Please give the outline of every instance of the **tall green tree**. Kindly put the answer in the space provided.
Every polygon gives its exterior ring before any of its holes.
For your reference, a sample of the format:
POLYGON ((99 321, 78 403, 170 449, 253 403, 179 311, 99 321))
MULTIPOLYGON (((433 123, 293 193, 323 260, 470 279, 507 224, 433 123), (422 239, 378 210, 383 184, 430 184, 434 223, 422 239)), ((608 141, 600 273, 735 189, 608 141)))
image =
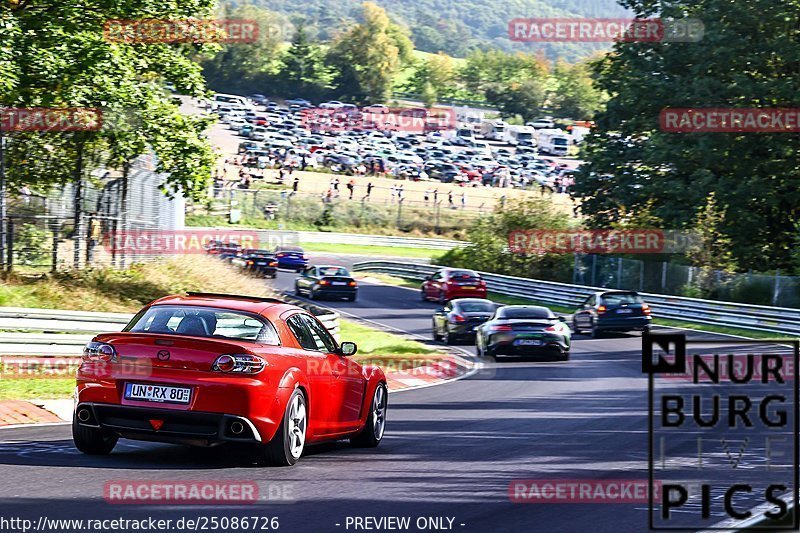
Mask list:
POLYGON ((387 101, 391 95, 393 79, 403 64, 409 61, 413 47, 406 30, 391 22, 385 10, 373 3, 367 1, 362 7, 363 22, 352 27, 340 35, 333 41, 328 57, 329 63, 338 71, 334 82, 337 92, 343 97, 352 98, 361 103, 374 103, 387 101))
POLYGON ((455 97, 458 89, 457 80, 458 72, 453 58, 443 53, 439 53, 424 60, 417 61, 412 74, 401 89, 416 94, 427 94, 434 102, 438 99, 455 97))
POLYGON ((310 40, 304 26, 299 26, 294 37, 291 45, 281 59, 281 65, 276 81, 282 85, 285 93, 311 99, 319 99, 330 88, 333 75, 330 68, 325 64, 323 48, 317 43, 310 40))
POLYGON ((704 21, 705 33, 700 42, 616 43, 614 53, 595 64, 595 76, 598 88, 611 96, 606 109, 597 116, 597 131, 588 138, 585 154, 588 161, 577 178, 575 193, 582 198, 582 211, 593 225, 606 226, 626 212, 651 204, 655 214, 669 229, 690 227, 699 208, 705 205, 710 194, 716 192, 715 201, 724 218, 719 223, 720 232, 731 240, 730 249, 740 269, 767 270, 792 266, 791 251, 795 244, 794 223, 800 216, 800 163, 797 133, 671 133, 660 129, 659 116, 663 108, 796 107, 800 104, 800 13, 800 0, 731 2, 727 0, 680 0, 666 4, 650 0, 626 0, 621 3, 637 15, 680 19, 691 17, 704 21))
POLYGON ((579 120, 591 120, 595 114, 602 110, 606 99, 604 94, 594 86, 589 65, 585 62, 569 64, 559 60, 553 70, 553 77, 555 81, 555 87, 549 96, 550 105, 554 116, 579 120))

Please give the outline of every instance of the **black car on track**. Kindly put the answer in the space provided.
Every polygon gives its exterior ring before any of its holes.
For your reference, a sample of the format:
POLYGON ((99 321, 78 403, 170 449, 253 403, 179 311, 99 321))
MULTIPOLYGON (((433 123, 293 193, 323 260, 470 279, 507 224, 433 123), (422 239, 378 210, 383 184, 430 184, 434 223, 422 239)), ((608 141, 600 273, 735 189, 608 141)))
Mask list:
POLYGON ((505 355, 531 356, 536 355, 554 355, 564 360, 569 359, 571 332, 563 317, 558 317, 547 307, 524 305, 506 305, 498 308, 491 318, 476 329, 476 344, 478 355, 482 357, 505 355))
POLYGON ((447 345, 462 339, 474 339, 476 328, 492 317, 498 305, 490 300, 478 298, 459 298, 445 303, 443 307, 436 310, 432 318, 432 330, 434 340, 443 340, 447 345))
POLYGON ((310 266, 303 270, 300 275, 295 281, 295 294, 300 295, 305 294, 312 299, 316 299, 328 296, 343 298, 349 301, 356 301, 358 285, 346 268, 334 265, 324 265, 322 266, 310 266))
POLYGON ((597 292, 588 297, 575 312, 573 316, 573 332, 578 334, 584 331, 589 332, 592 337, 596 337, 604 331, 649 331, 652 321, 651 310, 638 293, 631 291, 615 291, 597 292))

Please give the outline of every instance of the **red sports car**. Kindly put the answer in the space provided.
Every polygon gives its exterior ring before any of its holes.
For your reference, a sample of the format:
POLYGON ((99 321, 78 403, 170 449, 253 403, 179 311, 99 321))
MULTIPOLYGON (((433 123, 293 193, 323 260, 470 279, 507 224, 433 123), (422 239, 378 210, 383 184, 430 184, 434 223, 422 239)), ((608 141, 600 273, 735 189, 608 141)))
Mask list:
POLYGON ((73 429, 74 444, 86 454, 109 454, 119 438, 208 446, 229 442, 258 444, 267 462, 278 465, 295 465, 307 443, 348 438, 354 446, 376 447, 383 437, 388 400, 386 380, 381 368, 361 365, 348 358, 358 350, 353 342, 338 343, 315 317, 301 308, 274 299, 197 293, 186 296, 170 296, 155 301, 140 310, 122 332, 99 334, 84 348, 83 361, 78 371, 73 429))
POLYGON ((425 278, 421 286, 421 297, 423 301, 433 299, 443 304, 448 301, 457 298, 487 298, 486 284, 477 272, 471 270, 452 268, 444 268, 425 278))

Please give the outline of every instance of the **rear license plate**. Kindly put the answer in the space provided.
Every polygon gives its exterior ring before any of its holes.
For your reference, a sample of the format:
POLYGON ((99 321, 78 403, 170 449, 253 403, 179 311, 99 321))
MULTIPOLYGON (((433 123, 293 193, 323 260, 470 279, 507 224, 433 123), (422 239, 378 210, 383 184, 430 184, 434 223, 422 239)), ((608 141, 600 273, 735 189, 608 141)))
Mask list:
POLYGON ((130 383, 126 383, 124 395, 125 399, 162 403, 166 403, 189 404, 191 396, 191 388, 144 384, 130 383))
POLYGON ((332 282, 332 285, 337 286, 343 286, 347 284, 346 282, 332 282))
POLYGON ((521 346, 539 346, 543 345, 541 340, 528 339, 519 339, 514 341, 514 345, 521 346))
POLYGON ((465 286, 461 286, 462 289, 475 289, 475 286, 463 285, 465 286))
POLYGON ((632 313, 632 309, 620 309, 616 311, 619 314, 628 314, 632 313))

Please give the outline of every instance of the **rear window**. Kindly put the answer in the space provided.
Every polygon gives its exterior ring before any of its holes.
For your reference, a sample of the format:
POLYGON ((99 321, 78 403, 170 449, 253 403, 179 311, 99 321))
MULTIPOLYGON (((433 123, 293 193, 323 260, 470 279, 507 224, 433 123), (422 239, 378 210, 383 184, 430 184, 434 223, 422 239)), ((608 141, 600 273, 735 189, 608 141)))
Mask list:
POLYGON ((279 346, 280 341, 274 326, 262 317, 245 312, 213 308, 190 306, 153 306, 144 313, 137 316, 123 331, 142 333, 169 334, 224 339, 243 340, 279 346))
POLYGON ((341 267, 319 267, 319 275, 324 277, 325 276, 349 276, 349 272, 345 268, 341 267))
POLYGON ((496 307, 494 304, 477 302, 458 302, 458 308, 464 312, 470 313, 475 312, 483 312, 490 313, 494 312, 496 307))
POLYGON ((626 304, 644 303, 642 299, 637 293, 608 293, 602 295, 601 299, 604 304, 612 306, 626 304))
POLYGON ((460 270, 450 271, 450 279, 456 279, 454 280, 463 279, 480 279, 480 276, 476 273, 472 271, 460 270))
POLYGON ((519 319, 544 319, 555 318, 555 316, 550 309, 542 307, 508 307, 498 310, 498 318, 519 319))

